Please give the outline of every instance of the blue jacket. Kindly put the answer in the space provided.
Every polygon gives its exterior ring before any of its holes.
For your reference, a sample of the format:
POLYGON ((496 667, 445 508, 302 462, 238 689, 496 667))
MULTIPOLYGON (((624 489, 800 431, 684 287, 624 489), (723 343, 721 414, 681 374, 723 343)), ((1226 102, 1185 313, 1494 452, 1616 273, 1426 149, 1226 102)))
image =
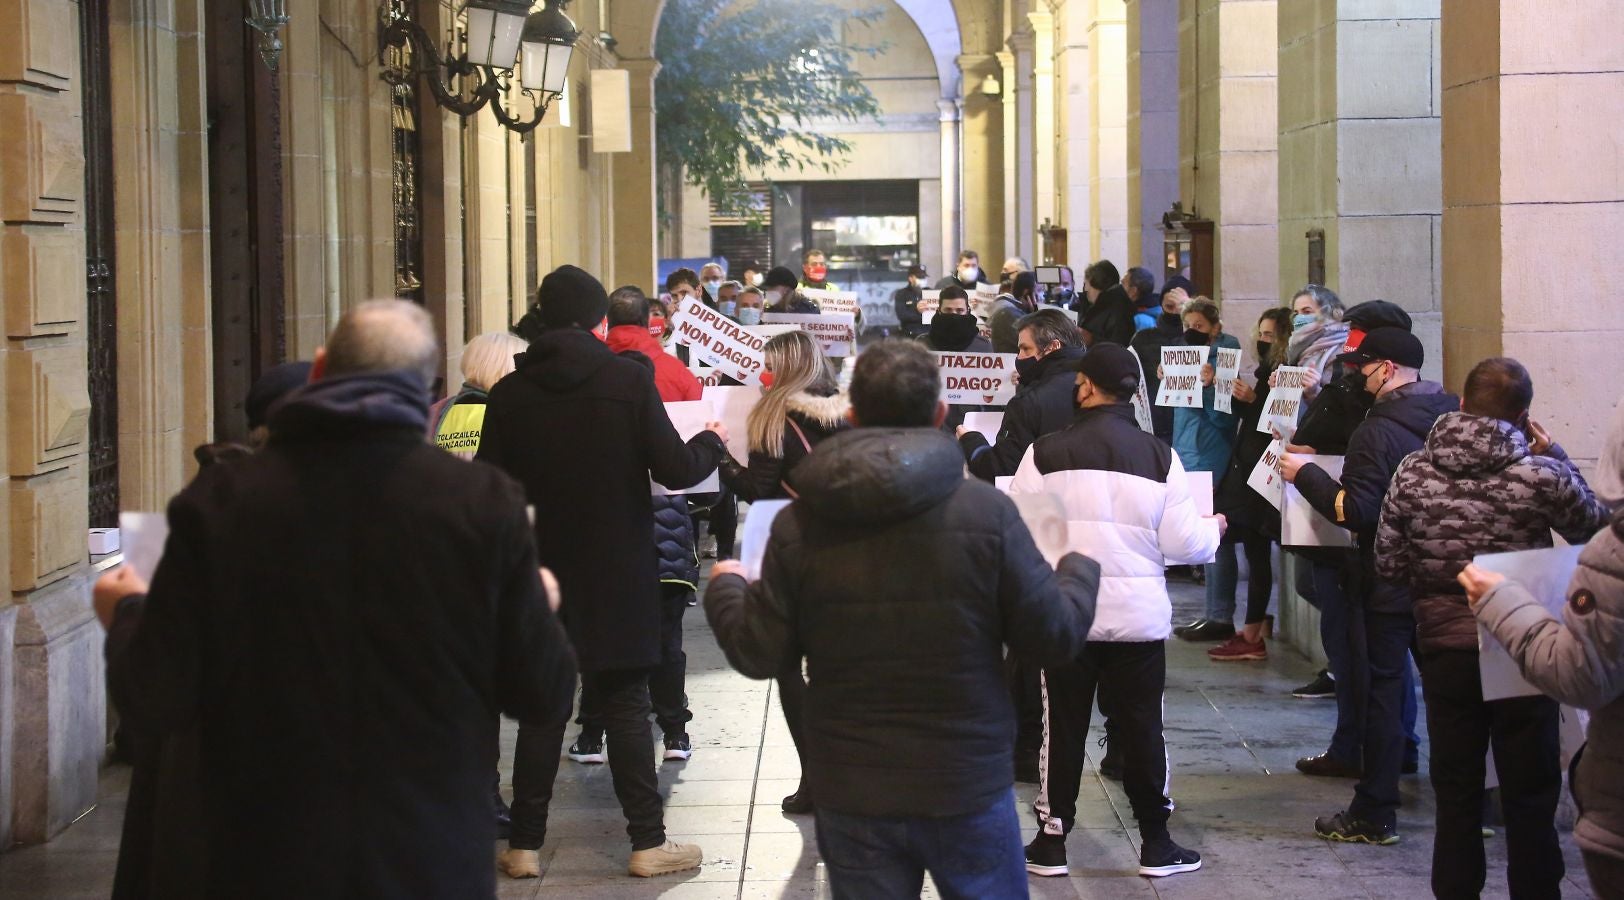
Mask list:
POLYGON ((699 562, 696 550, 696 535, 693 520, 690 515, 687 496, 682 495, 654 496, 654 543, 658 559, 659 578, 662 583, 680 585, 696 591, 699 580, 699 562))
MULTIPOLYGON (((1215 389, 1209 385, 1203 389, 1203 403, 1201 408, 1179 408, 1174 411, 1174 426, 1173 445, 1186 471, 1207 471, 1221 474, 1227 468, 1237 435, 1238 417, 1234 414, 1218 412, 1214 409, 1215 389)), ((1215 365, 1217 347, 1239 349, 1239 340, 1228 334, 1221 334, 1216 342, 1209 347, 1209 364, 1215 365)))

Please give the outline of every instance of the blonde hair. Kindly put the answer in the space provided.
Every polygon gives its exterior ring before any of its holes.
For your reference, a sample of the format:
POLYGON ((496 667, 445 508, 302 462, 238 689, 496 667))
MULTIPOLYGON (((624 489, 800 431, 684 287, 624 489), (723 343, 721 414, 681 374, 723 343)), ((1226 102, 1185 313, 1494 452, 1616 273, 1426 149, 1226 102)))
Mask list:
POLYGON ((753 452, 762 452, 774 457, 782 457, 785 427, 789 403, 795 395, 811 390, 832 393, 838 384, 834 373, 816 341, 803 331, 792 331, 772 337, 764 346, 764 365, 773 372, 773 385, 751 411, 747 420, 748 447, 753 452))
POLYGON ((479 390, 488 392, 495 384, 515 369, 514 355, 526 351, 527 345, 522 339, 507 332, 492 332, 477 336, 466 345, 461 355, 460 368, 464 381, 479 390))

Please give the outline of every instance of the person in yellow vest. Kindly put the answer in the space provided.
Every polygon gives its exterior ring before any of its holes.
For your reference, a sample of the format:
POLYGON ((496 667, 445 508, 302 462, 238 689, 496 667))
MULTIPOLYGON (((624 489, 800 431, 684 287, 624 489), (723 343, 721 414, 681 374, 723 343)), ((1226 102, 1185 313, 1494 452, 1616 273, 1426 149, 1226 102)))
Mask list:
POLYGON ((477 451, 484 419, 488 392, 493 385, 515 369, 514 355, 524 352, 527 346, 523 339, 506 332, 493 332, 477 336, 465 346, 460 362, 463 384, 457 392, 434 406, 430 412, 430 438, 437 446, 461 458, 472 459, 477 451))

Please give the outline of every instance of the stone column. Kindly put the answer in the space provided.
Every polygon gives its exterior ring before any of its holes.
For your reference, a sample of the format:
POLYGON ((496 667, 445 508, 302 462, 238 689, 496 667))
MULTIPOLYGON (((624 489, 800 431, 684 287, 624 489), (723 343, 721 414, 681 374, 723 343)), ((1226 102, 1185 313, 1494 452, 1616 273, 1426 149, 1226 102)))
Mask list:
POLYGON ((1536 382, 1534 414, 1575 458, 1587 464, 1597 457, 1624 379, 1623 329, 1610 288, 1624 259, 1618 236, 1624 232, 1624 133, 1617 124, 1624 94, 1624 47, 1610 37, 1618 32, 1617 4, 1594 0, 1556 4, 1520 2, 1482 5, 1464 0, 1443 0, 1441 58, 1443 172, 1442 258, 1445 384, 1459 390, 1470 367, 1486 356, 1509 355, 1525 363, 1536 382))
POLYGON ((1437 65, 1438 7, 1436 0, 1407 0, 1385 4, 1374 13, 1369 3, 1342 0, 1328 5, 1282 3, 1279 8, 1280 82, 1301 87, 1279 93, 1279 295, 1283 300, 1310 280, 1309 232, 1324 237, 1324 280, 1350 304, 1378 298, 1394 301, 1410 312, 1429 353, 1428 377, 1442 374, 1439 301, 1441 200, 1439 86, 1433 75, 1437 65))
MULTIPOLYGON (((1028 227, 1035 237, 1043 222, 1061 225, 1056 184, 1056 111, 1055 22, 1052 13, 1039 11, 1026 14, 1033 40, 1032 62, 1033 70, 1032 84, 1034 175, 1034 199, 1033 220, 1028 227)), ((1043 261, 1038 258, 1042 247, 1034 236, 1034 255, 1028 260, 1035 265, 1043 261)))
POLYGON ((1151 271, 1160 283, 1165 269, 1161 217, 1179 197, 1179 73, 1178 18, 1176 5, 1152 0, 1125 0, 1127 55, 1127 164, 1128 260, 1151 271))
POLYGON ((944 277, 955 263, 964 242, 961 218, 964 202, 961 190, 960 170, 961 166, 960 129, 964 101, 962 97, 954 99, 942 99, 938 101, 941 152, 940 221, 941 226, 940 257, 938 268, 930 270, 936 278, 944 277))
POLYGON ((953 250, 954 258, 960 249, 972 249, 980 254, 984 268, 995 272, 1007 252, 1004 240, 1005 178, 1003 124, 1003 105, 999 97, 983 94, 982 87, 988 75, 1002 80, 1001 62, 995 54, 967 54, 958 59, 965 87, 965 97, 961 112, 961 181, 963 246, 953 250))
POLYGON ((616 285, 631 284, 654 286, 656 281, 657 249, 654 83, 659 67, 657 59, 621 59, 621 67, 629 70, 632 125, 632 151, 613 155, 612 170, 615 210, 613 227, 614 243, 611 281, 616 285))
MULTIPOLYGON (((1018 94, 1014 53, 1000 50, 996 55, 1000 68, 999 77, 1002 90, 1000 97, 1002 116, 1002 178, 1001 193, 1003 200, 1002 256, 1020 255, 1019 233, 1022 220, 1020 194, 1021 144, 1019 138, 1018 94)), ((983 268, 995 275, 1002 258, 983 261, 983 268)))
POLYGON ((1059 127, 1056 135, 1061 147, 1057 160, 1061 200, 1059 223, 1067 228, 1067 258, 1055 262, 1073 267, 1075 277, 1080 279, 1083 268, 1091 261, 1090 236, 1094 228, 1093 167, 1095 144, 1092 132, 1091 101, 1092 84, 1089 75, 1092 49, 1089 40, 1093 11, 1093 0, 1067 0, 1057 7, 1059 30, 1055 69, 1063 91, 1059 104, 1059 127))
POLYGON ((1006 198, 1006 254, 1019 256, 1031 264, 1037 257, 1036 181, 1037 155, 1035 76, 1035 37, 1029 24, 1022 23, 1022 27, 1009 36, 1007 43, 1011 52, 999 56, 1011 78, 1005 81, 1006 117, 1005 148, 1013 157, 1006 157, 1006 186, 1012 190, 1006 198))
POLYGON ((1262 309, 1278 303, 1277 188, 1277 9, 1275 0, 1180 0, 1180 195, 1186 209, 1215 223, 1213 283, 1196 285, 1223 306, 1225 323, 1238 332, 1250 327, 1262 309))
POLYGON ((1089 260, 1104 259, 1113 261, 1124 271, 1131 265, 1128 261, 1127 129, 1126 24, 1122 0, 1098 0, 1090 36, 1090 130, 1094 143, 1093 163, 1090 174, 1092 209, 1089 260))

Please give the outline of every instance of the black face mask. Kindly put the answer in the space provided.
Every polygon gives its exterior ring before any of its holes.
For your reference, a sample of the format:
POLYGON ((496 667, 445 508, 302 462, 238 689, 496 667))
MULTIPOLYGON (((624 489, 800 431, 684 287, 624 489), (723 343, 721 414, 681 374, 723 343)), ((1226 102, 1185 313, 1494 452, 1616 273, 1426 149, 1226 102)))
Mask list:
POLYGON ((1260 363, 1267 363, 1272 352, 1272 342, 1260 341, 1256 341, 1256 348, 1257 358, 1260 363))
POLYGON ((1358 406, 1368 410, 1374 406, 1375 396, 1367 391, 1365 386, 1366 378, 1356 368, 1344 374, 1340 380, 1345 389, 1358 406))
POLYGON ((1189 346, 1207 346, 1209 342, 1209 335, 1200 331, 1193 329, 1186 329, 1183 335, 1185 344, 1189 346))
POLYGON ((932 344, 939 350, 961 351, 967 348, 980 331, 976 317, 971 314, 955 314, 937 313, 932 320, 929 333, 932 344))
POLYGON ((1035 356, 1016 359, 1015 364, 1020 383, 1023 387, 1029 384, 1035 376, 1036 370, 1041 361, 1040 357, 1035 356))

